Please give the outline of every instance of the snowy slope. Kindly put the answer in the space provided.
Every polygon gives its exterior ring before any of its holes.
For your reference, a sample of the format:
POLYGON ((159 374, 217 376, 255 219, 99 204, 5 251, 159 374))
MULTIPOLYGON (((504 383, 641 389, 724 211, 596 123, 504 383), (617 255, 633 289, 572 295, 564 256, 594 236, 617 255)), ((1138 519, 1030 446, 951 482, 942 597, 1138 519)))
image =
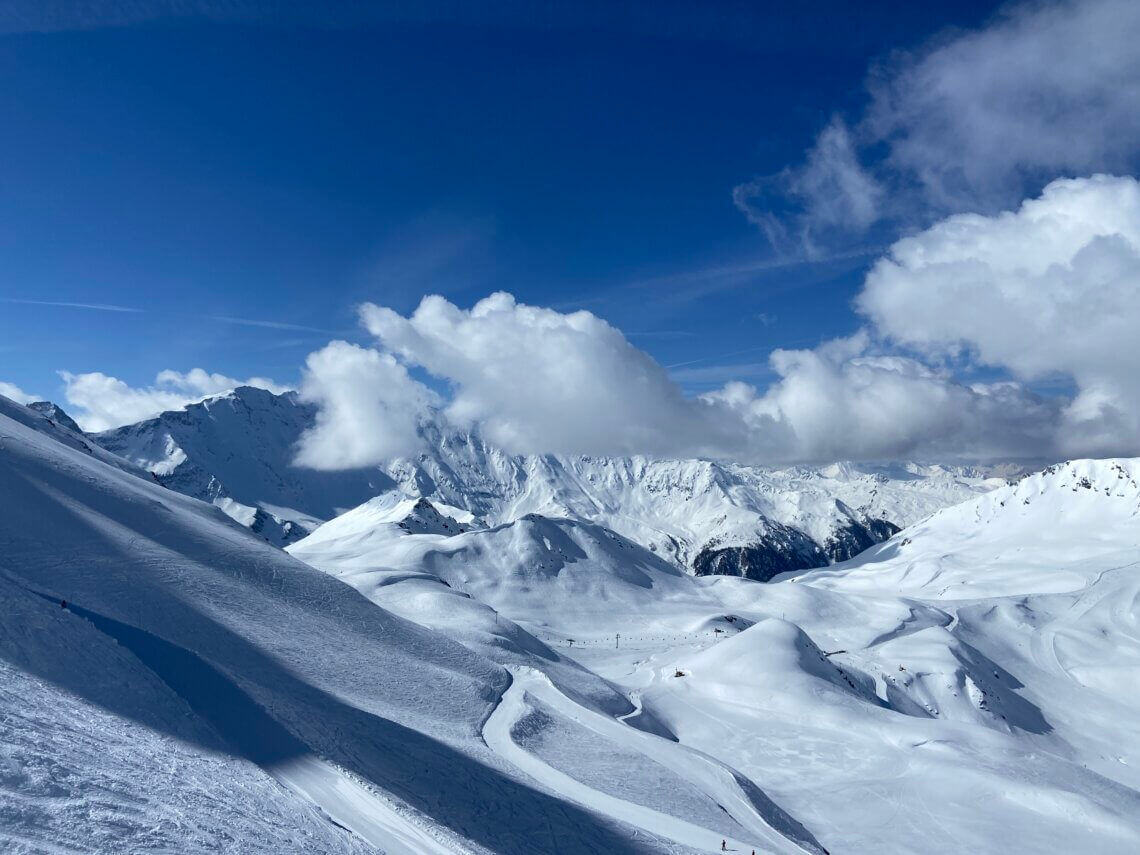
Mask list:
POLYGON ((582 850, 684 850, 637 840, 619 821, 592 814, 532 786, 481 742, 481 726, 510 680, 505 670, 461 645, 382 610, 346 586, 263 543, 212 507, 122 472, 27 425, 29 411, 0 400, 0 558, 2 573, 0 656, 8 675, 0 724, 3 747, 1 848, 39 850, 72 838, 116 840, 106 850, 166 849, 292 852, 378 847, 394 852, 526 852, 551 834, 582 850), (157 801, 180 808, 177 824, 145 811, 157 801), (155 761, 122 758, 128 744, 154 751, 155 761), (159 750, 174 739, 178 750, 159 750))
MULTIPOLYGON (((616 627, 708 640, 713 626, 733 627, 740 619, 723 615, 721 600, 706 593, 704 581, 688 575, 649 551, 598 525, 532 515, 491 529, 416 531, 409 519, 437 518, 426 501, 393 505, 376 499, 330 522, 286 550, 354 586, 379 605, 440 632, 509 667, 515 681, 484 726, 483 737, 492 750, 535 779, 575 801, 683 845, 707 849, 723 837, 739 849, 759 846, 762 851, 822 851, 812 833, 764 794, 758 785, 728 766, 677 742, 666 727, 617 693, 610 684, 574 662, 568 634, 582 647, 609 642, 616 627)), ((755 583, 727 578, 726 583, 753 587, 755 583)))
POLYGON ((840 568, 811 574, 812 584, 845 590, 891 590, 928 599, 958 599, 1074 591, 1088 585, 1099 573, 1123 563, 1140 549, 1140 464, 1135 460, 1078 460, 1050 467, 972 501, 942 511, 840 568))
MULTIPOLYGON (((501 500, 485 490, 446 504, 390 490, 321 526, 288 549, 311 567, 259 540, 215 507, 162 488, 149 475, 27 409, 0 400, 0 847, 7 851, 101 851, 692 852, 729 848, 770 852, 1090 851, 1121 854, 1140 850, 1140 537, 1140 461, 1077 461, 1047 470, 933 515, 846 563, 765 585, 729 576, 694 576, 611 527, 557 513, 491 512, 501 500)), ((858 484, 868 475, 838 468, 794 478, 858 484)), ((643 484, 665 476, 651 461, 632 462, 643 484)), ((518 480, 516 497, 552 497, 518 480)), ((609 490, 638 507, 618 476, 609 490)), ((668 506, 684 489, 658 484, 668 506)), ((693 490, 694 509, 712 493, 693 490)), ((654 510, 648 490, 640 516, 654 510)))
MULTIPOLYGON (((583 800, 558 777, 539 777, 486 741, 485 727, 517 681, 500 661, 519 669, 542 665, 563 700, 551 723, 570 755, 582 754, 573 740, 597 738, 567 729, 569 717, 626 715, 633 707, 607 683, 509 623, 476 644, 479 626, 472 622, 461 642, 383 609, 344 584, 299 562, 238 526, 217 508, 171 491, 61 442, 30 411, 4 400, 0 402, 0 661, 4 676, 0 700, 0 850, 61 851, 95 845, 101 851, 452 852, 692 852, 693 833, 718 840, 726 828, 646 829, 641 809, 662 812, 697 798, 738 803, 732 838, 772 852, 804 851, 779 828, 799 829, 762 795, 733 781, 711 786, 679 776, 662 792, 641 795, 648 806, 618 798, 583 800)), ((628 774, 645 778, 655 762, 647 752, 631 754, 628 774)), ((509 709, 516 712, 530 703, 515 691, 509 709)))
MULTIPOLYGON (((1138 460, 1066 463, 940 513, 851 562, 766 586, 745 612, 756 625, 716 646, 657 659, 640 702, 681 739, 734 763, 819 834, 822 843, 849 851, 1066 851, 1133 852, 1140 848, 1140 555, 1138 460)), ((742 591, 723 591, 746 606, 742 591)))
POLYGON ((581 630, 595 619, 602 634, 633 620, 645 625, 655 621, 673 625, 677 617, 692 624, 694 610, 707 612, 697 623, 715 618, 723 608, 717 599, 706 594, 701 583, 650 551, 602 526, 565 519, 551 519, 533 514, 503 525, 451 534, 444 530, 417 534, 389 519, 377 523, 376 499, 325 524, 308 537, 286 548, 291 554, 354 585, 370 596, 382 596, 386 605, 413 619, 414 612, 401 609, 396 600, 407 580, 419 574, 541 632, 563 639, 571 627, 581 630))
POLYGON ((429 423, 420 426, 426 450, 416 460, 396 459, 377 469, 333 474, 304 470, 290 465, 297 441, 313 421, 313 411, 290 393, 280 395, 245 387, 178 411, 93 437, 104 447, 153 472, 166 486, 217 504, 237 520, 281 546, 301 538, 321 522, 387 491, 401 498, 423 498, 462 509, 494 526, 532 514, 601 524, 654 551, 677 566, 701 573, 726 573, 764 580, 779 572, 815 567, 850 557, 938 509, 1004 483, 999 476, 1018 471, 1015 467, 995 470, 909 465, 880 468, 845 465, 777 470, 700 460, 510 455, 474 436, 429 423))
MULTIPOLYGON (((457 534, 371 529, 369 515, 360 508, 327 524, 289 550, 414 620, 439 613, 409 591, 421 584, 469 603, 484 603, 565 658, 571 656, 627 693, 635 711, 612 718, 677 738, 679 749, 715 759, 762 791, 831 851, 873 852, 982 851, 1136 851, 1140 844, 1140 625, 1140 461, 1079 461, 1046 470, 930 517, 850 562, 765 586, 730 577, 692 577, 610 530, 595 525, 532 515, 501 526, 457 534)), ((511 667, 516 682, 489 722, 488 744, 524 768, 596 805, 636 802, 642 791, 616 780, 610 758, 623 757, 629 738, 601 742, 595 752, 566 746, 587 727, 600 739, 608 726, 582 705, 569 712, 542 674, 511 667)), ((697 782, 692 756, 664 749, 653 762, 697 782)), ((669 807, 678 839, 700 811, 700 799, 669 807)), ((652 786, 668 787, 669 771, 650 771, 652 786)))

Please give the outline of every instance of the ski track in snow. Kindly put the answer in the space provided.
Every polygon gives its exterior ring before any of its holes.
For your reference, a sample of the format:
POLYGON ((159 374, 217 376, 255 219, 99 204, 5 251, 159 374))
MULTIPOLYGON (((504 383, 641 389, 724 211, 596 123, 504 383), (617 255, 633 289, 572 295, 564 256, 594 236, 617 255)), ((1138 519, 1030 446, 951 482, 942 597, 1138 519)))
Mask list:
POLYGON ((331 764, 315 756, 309 755, 271 769, 270 773, 284 786, 308 799, 323 810, 334 822, 390 855, 453 855, 470 850, 455 841, 445 845, 430 832, 425 824, 414 822, 402 812, 362 784, 331 764))
POLYGON ((815 846, 807 848, 789 840, 773 828, 740 790, 735 774, 722 764, 699 752, 632 728, 619 721, 581 707, 562 694, 543 673, 531 668, 512 668, 512 683, 484 725, 483 737, 490 748, 516 767, 564 797, 602 814, 698 850, 717 849, 719 839, 726 839, 731 850, 785 853, 820 852, 815 846), (756 839, 748 842, 729 838, 694 824, 610 795, 588 786, 558 770, 516 744, 511 735, 513 727, 528 710, 526 697, 529 692, 571 719, 603 736, 643 752, 652 760, 685 776, 700 786, 738 823, 756 835, 756 839))

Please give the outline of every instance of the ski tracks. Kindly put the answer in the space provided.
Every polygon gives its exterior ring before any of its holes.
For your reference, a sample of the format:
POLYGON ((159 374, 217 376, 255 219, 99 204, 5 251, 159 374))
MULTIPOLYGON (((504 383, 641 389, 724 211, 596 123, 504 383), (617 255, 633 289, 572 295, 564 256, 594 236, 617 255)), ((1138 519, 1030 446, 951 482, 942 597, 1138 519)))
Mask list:
POLYGON ((812 843, 792 840, 771 826, 768 821, 746 797, 735 774, 717 761, 692 749, 662 739, 581 706, 563 695, 543 673, 528 667, 511 668, 513 681, 483 726, 483 739, 496 754, 562 797, 615 820, 688 847, 706 851, 719 849, 721 834, 661 812, 599 791, 565 774, 516 744, 510 732, 528 710, 526 695, 530 693, 579 724, 625 747, 634 747, 655 762, 678 773, 704 791, 756 837, 750 841, 728 839, 729 847, 744 852, 753 850, 783 853, 820 852, 812 843))
POLYGON ((389 855, 452 855, 470 850, 458 839, 445 844, 429 830, 425 821, 418 822, 349 774, 327 761, 313 755, 305 755, 268 770, 284 787, 315 804, 335 823, 389 855))

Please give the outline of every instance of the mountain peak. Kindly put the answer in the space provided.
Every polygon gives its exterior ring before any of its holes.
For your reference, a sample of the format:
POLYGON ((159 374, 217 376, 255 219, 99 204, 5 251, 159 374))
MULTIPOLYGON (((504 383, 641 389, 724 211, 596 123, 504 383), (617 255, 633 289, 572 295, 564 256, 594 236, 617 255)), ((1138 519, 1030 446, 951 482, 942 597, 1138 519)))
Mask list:
POLYGON ((50 419, 59 425, 80 435, 85 434, 80 426, 71 418, 69 414, 56 404, 49 401, 36 401, 25 405, 30 409, 50 419))

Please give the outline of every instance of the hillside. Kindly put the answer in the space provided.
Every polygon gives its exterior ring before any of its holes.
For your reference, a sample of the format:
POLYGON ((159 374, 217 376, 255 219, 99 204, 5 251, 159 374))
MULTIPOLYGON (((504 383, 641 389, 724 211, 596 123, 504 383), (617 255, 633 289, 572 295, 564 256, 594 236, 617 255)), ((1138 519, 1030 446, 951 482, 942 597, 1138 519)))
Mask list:
MULTIPOLYGON (((35 852, 58 847, 135 850, 305 852, 532 852, 534 847, 575 851, 690 852, 691 835, 722 836, 776 852, 800 851, 773 827, 783 815, 766 801, 729 815, 711 809, 700 815, 716 823, 656 831, 638 813, 740 798, 678 777, 640 808, 622 800, 604 801, 589 810, 554 787, 539 784, 486 739, 485 728, 516 679, 512 671, 541 665, 566 698, 563 710, 534 732, 566 730, 570 716, 628 712, 630 705, 611 685, 506 622, 479 652, 472 633, 461 643, 375 605, 346 585, 284 554, 229 519, 217 508, 169 490, 60 439, 42 416, 0 399, 0 611, 0 745, 0 849, 35 852)), ((629 775, 645 777, 653 763, 645 754, 629 757, 629 775)), ((574 755, 591 736, 570 731, 561 745, 574 755)))

